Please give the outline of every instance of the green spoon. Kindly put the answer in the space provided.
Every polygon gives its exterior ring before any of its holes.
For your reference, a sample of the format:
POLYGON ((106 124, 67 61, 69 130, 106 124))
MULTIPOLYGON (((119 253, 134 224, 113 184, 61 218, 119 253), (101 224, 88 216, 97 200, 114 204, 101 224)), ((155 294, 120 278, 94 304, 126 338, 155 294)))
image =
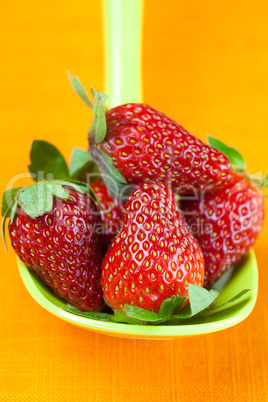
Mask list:
MULTIPOLYGON (((170 339, 183 336, 203 334, 218 331, 233 326, 245 319, 253 309, 256 301, 258 288, 258 271, 254 252, 250 251, 238 264, 221 277, 214 287, 221 292, 216 301, 215 305, 221 305, 226 302, 245 289, 253 290, 245 298, 203 317, 195 318, 194 320, 171 326, 135 325, 99 321, 78 316, 64 310, 60 307, 67 305, 65 301, 60 298, 48 287, 18 259, 18 266, 23 281, 27 289, 34 299, 44 308, 56 316, 72 324, 82 328, 114 336, 136 338, 163 339, 170 339)), ((108 101, 109 108, 127 102, 138 102, 142 101, 141 90, 141 40, 142 0, 103 0, 106 54, 106 92, 109 96, 108 101)))

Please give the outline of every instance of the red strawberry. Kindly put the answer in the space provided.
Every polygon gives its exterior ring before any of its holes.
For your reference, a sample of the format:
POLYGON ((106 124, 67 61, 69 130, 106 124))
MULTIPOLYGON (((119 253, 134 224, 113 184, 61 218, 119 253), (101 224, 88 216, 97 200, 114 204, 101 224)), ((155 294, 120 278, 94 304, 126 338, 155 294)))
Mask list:
POLYGON ((203 188, 210 189, 219 188, 229 181, 231 170, 230 160, 220 151, 204 143, 192 135, 176 122, 157 110, 145 104, 135 103, 126 104, 110 109, 105 114, 104 103, 107 96, 99 91, 95 93, 93 87, 90 92, 94 97, 94 105, 93 105, 81 83, 77 77, 72 77, 69 73, 69 79, 74 90, 93 111, 96 119, 91 126, 89 136, 89 148, 93 159, 97 164, 102 173, 104 163, 106 165, 106 169, 110 174, 114 173, 121 182, 127 182, 131 184, 139 184, 145 181, 160 181, 171 185, 173 192, 183 194, 203 188))
POLYGON ((108 193, 107 188, 102 179, 100 179, 91 184, 91 186, 95 193, 97 198, 104 208, 105 210, 109 210, 109 212, 100 211, 102 223, 102 238, 106 246, 108 247, 113 239, 119 232, 120 229, 123 222, 124 207, 122 202, 112 198, 108 193))
POLYGON ((106 302, 113 310, 123 310, 124 304, 131 304, 158 313, 162 301, 173 295, 188 296, 188 284, 196 284, 202 287, 204 267, 202 252, 191 234, 180 213, 173 193, 165 184, 148 182, 140 185, 134 190, 126 204, 126 212, 123 225, 120 232, 111 245, 103 262, 102 269, 102 285, 106 302))
POLYGON ((182 212, 193 234, 197 240, 204 254, 205 266, 205 273, 204 286, 209 287, 226 271, 238 261, 253 245, 262 229, 264 214, 264 206, 262 192, 253 186, 246 177, 234 173, 229 183, 221 190, 210 193, 206 193, 197 200, 185 200, 180 203, 182 212))
POLYGON ((176 193, 183 194, 205 187, 210 189, 218 188, 228 182, 230 176, 231 166, 228 158, 219 151, 207 145, 192 135, 176 122, 160 112, 145 104, 136 104, 132 103, 116 107, 106 112, 107 134, 102 142, 95 143, 96 137, 89 136, 90 151, 97 164, 102 156, 96 149, 101 150, 111 158, 114 166, 129 183, 137 184, 150 180, 159 180, 167 184, 171 183, 172 190, 176 193))
POLYGON ((12 221, 9 225, 9 231, 13 248, 21 260, 61 297, 79 309, 86 311, 102 311, 104 304, 101 283, 101 265, 103 256, 102 240, 100 236, 94 233, 95 225, 99 224, 99 213, 93 201, 85 192, 85 184, 80 189, 77 184, 63 187, 55 182, 39 182, 17 192, 13 211, 7 210, 5 218, 10 214, 12 221))

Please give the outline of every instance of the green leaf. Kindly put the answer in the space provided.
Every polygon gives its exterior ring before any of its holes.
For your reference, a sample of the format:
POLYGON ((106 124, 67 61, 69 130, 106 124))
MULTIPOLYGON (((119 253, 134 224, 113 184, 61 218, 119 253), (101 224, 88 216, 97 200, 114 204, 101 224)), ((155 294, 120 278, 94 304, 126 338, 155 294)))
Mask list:
POLYGON ((2 201, 1 210, 3 218, 2 222, 1 223, 1 235, 5 248, 6 252, 7 250, 5 231, 6 225, 6 221, 10 216, 10 222, 12 222, 18 205, 16 198, 17 193, 22 189, 20 188, 14 188, 5 191, 2 197, 2 201))
POLYGON ((229 158, 230 162, 235 168, 235 169, 240 171, 244 171, 246 167, 245 162, 241 154, 234 148, 228 146, 219 140, 211 136, 208 136, 208 141, 211 146, 217 149, 227 156, 229 158))
POLYGON ((141 325, 140 321, 133 318, 127 316, 121 312, 117 310, 114 311, 114 315, 106 313, 98 312, 87 312, 81 311, 77 309, 73 306, 69 304, 66 305, 61 307, 63 310, 82 317, 98 320, 100 321, 113 322, 132 324, 141 325))
POLYGON ((91 86, 90 88, 91 94, 93 97, 94 99, 95 97, 95 95, 96 93, 93 87, 91 86))
POLYGON ((68 186, 81 193, 84 194, 88 192, 90 187, 86 184, 86 183, 70 179, 65 179, 67 180, 59 180, 55 181, 56 183, 61 185, 64 186, 68 186))
POLYGON ((79 192, 84 194, 87 193, 95 200, 101 209, 102 210, 104 211, 104 209, 102 205, 99 201, 93 189, 86 183, 69 179, 70 180, 60 180, 56 181, 58 184, 68 186, 79 192))
POLYGON ((172 297, 167 299, 162 302, 159 313, 160 317, 164 318, 165 320, 169 320, 174 314, 180 310, 183 304, 187 297, 173 296, 172 297))
POLYGON ((190 304, 192 315, 194 315, 207 308, 212 304, 217 297, 219 293, 215 290, 214 289, 208 290, 202 287, 194 285, 189 284, 188 287, 188 291, 190 304))
MULTIPOLYGON (((99 101, 102 105, 104 109, 105 100, 106 101, 108 97, 108 96, 102 92, 101 91, 97 91, 94 96, 94 100, 96 97, 98 103, 99 101)), ((97 101, 95 99, 95 102, 94 103, 97 101)))
POLYGON ((106 163, 106 164, 108 171, 115 180, 121 183, 126 184, 127 184, 127 182, 126 180, 119 171, 118 169, 113 166, 113 161, 111 157, 101 150, 103 159, 103 162, 106 163))
POLYGON ((249 179, 251 184, 258 189, 263 190, 267 188, 268 188, 268 175, 267 173, 265 177, 255 177, 255 175, 252 175, 246 172, 243 172, 243 175, 249 179))
POLYGON ((61 179, 68 178, 69 176, 68 168, 65 160, 63 156, 57 148, 53 145, 45 141, 38 140, 34 140, 31 146, 30 157, 31 163, 28 168, 34 180, 37 181, 47 179, 61 179))
POLYGON ((115 310, 114 313, 114 320, 115 322, 131 324, 136 325, 140 325, 143 323, 140 320, 130 317, 124 314, 120 311, 119 310, 115 310))
POLYGON ((89 130, 89 132, 91 132, 95 131, 96 127, 95 120, 92 120, 89 130))
POLYGON ((114 316, 110 314, 98 312, 87 312, 81 311, 77 309, 73 306, 69 304, 68 304, 65 306, 60 307, 65 311, 72 313, 76 315, 97 320, 104 321, 114 321, 114 316))
POLYGON ((202 287, 195 285, 188 284, 188 288, 189 302, 189 306, 184 309, 181 313, 173 315, 177 318, 189 318, 197 314, 210 306, 214 301, 218 295, 219 293, 215 290, 208 290, 202 287))
POLYGON ((98 166, 101 172, 101 173, 108 174, 113 179, 117 182, 124 184, 128 184, 126 180, 119 171, 118 169, 113 166, 113 162, 112 158, 99 148, 92 147, 91 150, 91 154, 93 159, 98 166))
POLYGON ((118 199, 122 201, 125 201, 133 190, 133 185, 128 185, 126 180, 117 169, 113 166, 113 162, 112 158, 108 155, 101 149, 91 145, 90 152, 93 160, 96 164, 101 174, 107 188, 109 195, 113 198, 118 199))
POLYGON ((73 77, 70 73, 71 72, 67 71, 68 76, 72 87, 78 96, 84 101, 87 106, 93 110, 93 106, 90 100, 86 91, 80 81, 78 77, 76 76, 73 77))
POLYGON ((266 174, 266 175, 262 180, 262 188, 264 189, 268 188, 268 174, 266 174))
POLYGON ((68 199, 69 194, 62 186, 60 181, 48 181, 46 182, 38 182, 28 186, 18 191, 16 199, 18 203, 21 207, 27 214, 33 218, 40 216, 47 212, 51 211, 53 204, 53 196, 64 199, 68 199))
POLYGON ((114 199, 116 199, 123 203, 125 203, 128 199, 130 195, 134 190, 137 186, 133 184, 124 184, 115 180, 113 177, 106 173, 102 172, 102 178, 106 186, 109 195, 114 199))
POLYGON ((114 315, 105 313, 87 312, 82 312, 69 304, 62 308, 66 311, 85 317, 103 321, 111 321, 120 323, 124 323, 136 325, 178 325, 186 321, 190 323, 195 323, 196 318, 199 320, 206 316, 214 313, 217 314, 217 318, 225 316, 227 310, 231 310, 236 311, 238 305, 233 306, 233 304, 248 294, 252 290, 248 289, 243 290, 231 299, 219 306, 210 307, 209 308, 219 293, 213 289, 209 291, 198 286, 193 285, 189 285, 189 295, 190 303, 183 311, 178 314, 172 314, 177 311, 177 309, 181 307, 186 298, 186 297, 173 296, 165 300, 160 307, 160 313, 158 315, 153 312, 129 305, 125 305, 124 310, 126 314, 125 314, 118 310, 114 311, 114 315), (200 301, 201 306, 197 307, 200 301))
POLYGON ((77 179, 85 170, 89 170, 93 163, 91 160, 91 156, 88 152, 76 147, 73 151, 72 154, 70 163, 69 172, 70 176, 74 179, 77 179))
POLYGON ((47 185, 43 182, 38 182, 40 183, 35 183, 27 187, 20 190, 17 194, 17 198, 18 202, 21 207, 30 217, 35 218, 42 215, 47 212, 51 211, 53 204, 53 197, 47 185))
POLYGON ((10 215, 10 223, 12 223, 18 206, 18 202, 16 199, 15 201, 11 208, 10 215))
POLYGON ((10 205, 14 203, 16 194, 22 188, 18 187, 20 188, 15 188, 9 189, 4 192, 2 197, 1 212, 2 216, 5 216, 6 212, 10 207, 10 205))
POLYGON ((53 196, 64 199, 68 199, 69 197, 69 193, 59 184, 55 182, 45 182, 45 184, 49 189, 49 190, 53 196))
POLYGON ((251 292, 251 289, 244 289, 235 296, 228 301, 219 306, 215 306, 209 309, 204 311, 201 315, 206 314, 206 315, 212 312, 214 313, 214 312, 223 308, 224 307, 229 306, 229 305, 234 303, 242 298, 250 292, 251 292))
POLYGON ((5 251, 7 251, 6 238, 5 233, 6 221, 9 216, 10 216, 11 208, 12 208, 12 204, 10 204, 10 206, 6 209, 3 219, 1 223, 1 236, 5 247, 5 251))
POLYGON ((130 317, 133 318, 137 319, 141 321, 152 322, 162 322, 165 320, 164 319, 155 313, 151 311, 146 310, 135 306, 129 305, 125 305, 124 308, 125 313, 130 317))
POLYGON ((95 143, 97 144, 101 143, 104 139, 106 135, 107 129, 106 117, 105 114, 104 103, 107 98, 107 96, 98 90, 95 95, 93 109, 94 114, 95 118, 95 143))

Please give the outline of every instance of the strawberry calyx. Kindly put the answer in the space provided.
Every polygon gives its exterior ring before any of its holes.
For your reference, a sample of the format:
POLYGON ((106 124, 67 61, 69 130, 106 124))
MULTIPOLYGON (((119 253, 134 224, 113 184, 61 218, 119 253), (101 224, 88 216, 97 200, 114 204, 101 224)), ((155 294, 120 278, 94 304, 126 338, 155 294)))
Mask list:
MULTIPOLYGON (((108 320, 133 324, 153 324, 155 325, 165 323, 171 320, 178 319, 184 319, 192 317, 211 306, 219 294, 219 292, 213 289, 207 290, 197 285, 189 284, 189 288, 188 293, 189 303, 186 308, 183 308, 184 303, 188 297, 183 297, 175 295, 164 300, 161 304, 159 314, 133 305, 126 304, 122 312, 118 310, 114 310, 114 317, 108 314, 107 317, 103 317, 95 316, 100 319, 108 318, 108 320)), ((94 315, 80 312, 80 311, 69 305, 63 308, 63 309, 72 313, 87 316, 94 319, 94 315)))
MULTIPOLYGON (((55 183, 72 187, 77 191, 83 193, 88 192, 90 196, 94 199, 103 211, 105 210, 100 203, 94 191, 90 186, 88 181, 82 181, 80 177, 89 175, 99 179, 99 174, 96 164, 93 162, 89 153, 77 147, 74 148, 72 152, 69 169, 63 155, 61 153, 54 145, 42 140, 34 140, 32 143, 30 153, 30 159, 31 163, 28 167, 32 177, 36 182, 55 183)), ((52 194, 56 196, 58 194, 52 194)))
POLYGON ((10 217, 14 205, 16 204, 20 206, 30 217, 35 218, 44 214, 52 209, 53 197, 60 198, 65 200, 69 198, 69 193, 64 188, 64 186, 73 188, 74 190, 83 194, 88 193, 98 204, 100 208, 103 208, 91 187, 85 183, 80 182, 73 180, 56 180, 52 181, 43 181, 34 183, 26 187, 10 189, 4 192, 2 202, 1 212, 3 217, 8 211, 10 217))
POLYGON ((63 187, 72 187, 74 190, 83 194, 88 193, 90 197, 94 199, 102 210, 104 210, 93 190, 88 184, 72 180, 56 180, 52 181, 40 181, 23 188, 15 188, 6 190, 3 195, 2 200, 1 211, 3 218, 1 226, 1 232, 3 241, 6 248, 5 233, 5 226, 7 218, 10 218, 10 224, 13 220, 18 207, 19 205, 26 214, 33 218, 36 218, 43 215, 51 210, 53 206, 53 197, 60 198, 65 200, 69 198, 69 192, 63 187))
POLYGON ((208 141, 209 145, 216 149, 220 151, 228 157, 235 170, 243 172, 245 170, 246 166, 245 162, 241 154, 234 148, 228 146, 221 141, 214 137, 210 136, 208 136, 208 141))
POLYGON ((16 194, 22 189, 19 187, 17 188, 12 188, 7 190, 3 193, 1 207, 1 213, 3 217, 3 219, 1 225, 1 234, 6 251, 7 250, 5 234, 5 225, 7 218, 9 218, 13 221, 14 216, 17 208, 17 205, 15 201, 16 197, 16 194))
POLYGON ((102 150, 100 148, 92 147, 91 152, 92 158, 97 165, 101 174, 103 180, 107 188, 108 192, 111 197, 123 202, 125 202, 136 186, 131 185, 127 183, 126 179, 122 176, 118 169, 114 167, 112 158, 108 155, 102 150))
POLYGON ((246 164, 244 159, 242 155, 234 148, 227 145, 218 139, 212 136, 208 136, 208 141, 209 145, 218 150, 224 154, 229 158, 230 162, 236 171, 241 174, 247 177, 251 181, 253 185, 262 189, 268 188, 268 174, 262 178, 257 178, 251 175, 246 172, 246 164))
POLYGON ((69 198, 69 193, 65 190, 63 186, 70 187, 83 194, 88 193, 90 197, 94 199, 102 211, 107 212, 99 201, 94 191, 86 181, 81 181, 82 177, 88 174, 99 177, 98 170, 89 153, 79 148, 74 148, 69 166, 67 164, 64 157, 58 149, 53 145, 45 141, 39 140, 34 140, 31 145, 30 156, 30 163, 28 166, 29 171, 33 179, 36 182, 24 188, 19 187, 6 190, 2 197, 2 202, 1 211, 3 218, 1 226, 1 235, 6 248, 5 233, 5 227, 6 221, 9 217, 12 224, 18 205, 30 216, 34 218, 42 215, 51 210, 53 202, 53 197, 65 199, 69 198))
POLYGON ((215 289, 208 290, 199 286, 189 284, 189 303, 185 308, 181 309, 187 297, 173 296, 163 301, 160 308, 159 315, 154 312, 130 305, 125 305, 123 312, 116 310, 112 314, 108 313, 82 312, 71 305, 63 306, 62 309, 73 314, 96 320, 138 325, 179 325, 185 323, 185 320, 190 323, 194 323, 198 317, 206 317, 212 314, 217 314, 217 318, 224 317, 230 306, 233 309, 237 303, 239 307, 239 301, 250 293, 251 289, 245 289, 241 291, 229 300, 220 305, 215 305, 214 302, 219 294, 215 289))
POLYGON ((109 193, 112 198, 121 198, 114 195, 123 194, 123 199, 127 198, 133 188, 125 185, 126 181, 112 164, 112 159, 102 151, 97 148, 94 152, 94 159, 100 161, 100 168, 98 169, 97 165, 94 161, 90 153, 79 148, 75 147, 72 152, 69 167, 60 151, 53 145, 45 141, 34 140, 31 146, 30 157, 31 163, 28 167, 32 177, 36 182, 46 180, 75 180, 89 185, 100 178, 100 173, 106 185, 109 193), (128 191, 125 191, 125 186, 128 191))
POLYGON ((52 180, 73 179, 71 180, 85 181, 88 174, 95 174, 99 172, 96 165, 92 160, 91 155, 86 151, 80 148, 75 147, 72 152, 69 167, 64 157, 58 149, 51 143, 41 140, 33 140, 30 151, 30 164, 28 165, 28 169, 34 181, 52 180))
POLYGON ((121 200, 126 199, 133 189, 133 187, 125 189, 127 182, 125 178, 121 174, 118 169, 114 167, 112 158, 99 148, 98 146, 105 138, 107 130, 107 126, 105 112, 106 112, 104 104, 107 98, 105 94, 100 91, 95 92, 94 88, 91 86, 91 94, 95 101, 92 103, 85 89, 77 76, 72 76, 68 71, 68 75, 71 85, 75 92, 93 112, 95 118, 92 122, 90 127, 88 136, 90 147, 90 152, 92 159, 99 169, 102 175, 110 196, 121 200), (122 192, 124 195, 122 198, 122 192))
POLYGON ((75 147, 72 152, 71 157, 69 168, 69 177, 75 180, 82 181, 87 181, 87 176, 89 173, 92 177, 98 174, 98 170, 97 166, 92 160, 90 153, 81 149, 82 148, 75 147))
POLYGON ((77 76, 72 76, 68 71, 67 73, 72 87, 76 93, 94 113, 94 121, 91 127, 91 132, 93 133, 92 129, 94 128, 94 137, 92 137, 92 142, 94 139, 94 143, 97 144, 101 143, 104 139, 106 135, 107 127, 105 113, 105 109, 104 104, 107 98, 107 95, 100 91, 95 92, 94 88, 91 86, 91 94, 95 101, 92 103, 85 89, 77 76))
POLYGON ((89 153, 77 147, 74 148, 72 152, 69 169, 63 155, 61 153, 55 146, 45 141, 38 140, 34 140, 31 146, 30 157, 31 163, 28 167, 32 177, 37 182, 44 182, 44 180, 48 182, 58 183, 62 185, 70 186, 79 192, 88 192, 104 212, 104 209, 100 203, 93 190, 90 186, 86 176, 89 174, 91 179, 99 179, 99 173, 96 164, 93 162, 89 153), (83 175, 86 180, 82 180, 83 175))

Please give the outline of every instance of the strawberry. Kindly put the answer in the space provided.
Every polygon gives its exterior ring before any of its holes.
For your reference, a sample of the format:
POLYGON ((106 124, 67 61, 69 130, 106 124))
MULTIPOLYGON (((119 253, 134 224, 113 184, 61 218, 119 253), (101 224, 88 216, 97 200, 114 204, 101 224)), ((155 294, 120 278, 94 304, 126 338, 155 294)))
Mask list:
POLYGON ((107 304, 114 310, 123 310, 125 304, 130 304, 158 313, 162 302, 173 295, 188 296, 188 284, 194 284, 202 286, 204 269, 203 256, 197 243, 191 234, 180 213, 174 195, 166 184, 149 182, 140 185, 133 191, 126 204, 126 212, 121 230, 112 243, 103 261, 102 268, 102 283, 104 295, 107 304))
POLYGON ((107 131, 105 139, 100 144, 94 145, 90 137, 90 147, 93 157, 95 153, 92 147, 94 146, 100 149, 113 159, 113 164, 129 183, 139 184, 144 181, 153 180, 159 180, 171 184, 173 191, 181 194, 191 192, 193 188, 198 189, 204 187, 216 188, 224 184, 228 180, 231 168, 228 158, 218 151, 203 143, 193 136, 177 123, 162 113, 147 105, 141 104, 127 104, 106 111, 107 131))
POLYGON ((53 289, 55 293, 80 310, 85 311, 102 311, 104 304, 101 283, 101 265, 104 255, 101 236, 94 233, 95 225, 98 225, 100 220, 98 211, 90 196, 86 193, 88 189, 86 184, 64 181, 65 182, 56 181, 52 182, 39 182, 22 189, 14 189, 5 193, 3 200, 3 211, 5 215, 3 223, 4 228, 6 218, 10 215, 9 232, 12 245, 16 253, 29 269, 37 274, 43 282, 53 289))
POLYGON ((107 212, 100 210, 101 217, 102 223, 102 238, 105 243, 106 247, 108 247, 112 241, 114 237, 118 234, 123 221, 124 208, 123 203, 116 199, 113 199, 108 193, 107 187, 105 185, 102 179, 98 179, 98 180, 92 183, 91 187, 94 191, 99 201, 107 212))
POLYGON ((176 122, 164 114, 146 104, 132 103, 121 105, 105 112, 104 103, 107 97, 99 91, 95 92, 91 87, 91 92, 94 97, 94 104, 92 104, 85 90, 77 77, 69 76, 72 86, 76 92, 94 112, 95 116, 89 135, 89 149, 93 159, 102 172, 104 163, 109 173, 119 171, 119 181, 134 184, 139 184, 146 181, 160 181, 170 185, 175 193, 182 194, 188 193, 204 187, 212 189, 221 187, 230 180, 231 166, 228 157, 218 150, 204 143, 192 135, 176 122))
POLYGON ((198 200, 182 200, 180 203, 181 210, 189 226, 192 233, 197 240, 204 254, 205 267, 204 286, 209 287, 226 271, 237 262, 253 245, 262 229, 264 214, 264 206, 262 192, 252 185, 247 177, 233 173, 230 181, 223 189, 200 195, 198 200))

